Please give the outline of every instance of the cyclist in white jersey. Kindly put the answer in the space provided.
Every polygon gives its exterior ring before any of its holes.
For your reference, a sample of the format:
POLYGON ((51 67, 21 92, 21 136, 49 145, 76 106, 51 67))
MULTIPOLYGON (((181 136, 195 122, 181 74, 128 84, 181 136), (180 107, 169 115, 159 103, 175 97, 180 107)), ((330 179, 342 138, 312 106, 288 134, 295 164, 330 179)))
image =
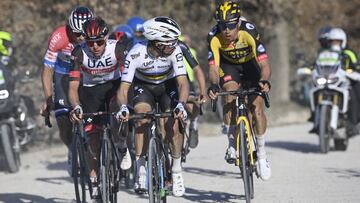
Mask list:
MULTIPOLYGON (((175 108, 180 112, 174 118, 179 118, 186 119, 187 115, 184 106, 189 94, 189 85, 185 66, 183 62, 183 55, 177 41, 181 33, 178 24, 173 20, 167 17, 156 17, 149 20, 144 23, 144 36, 150 41, 137 44, 131 49, 126 58, 122 80, 118 94, 118 102, 121 106, 120 110, 117 115, 118 119, 128 120, 129 116, 129 111, 127 106, 128 96, 128 91, 132 82, 134 87, 134 109, 136 113, 143 113, 151 111, 155 106, 155 102, 159 102, 161 111, 168 111, 175 108), (122 116, 124 112, 127 116, 122 116)), ((171 154, 173 162, 172 165, 173 195, 177 196, 182 196, 185 191, 182 174, 181 161, 181 154, 183 139, 183 135, 179 132, 178 119, 170 118, 165 121, 166 136, 170 141, 171 154)), ((149 127, 149 120, 140 120, 137 124, 135 144, 137 171, 135 190, 139 192, 145 191, 146 180, 145 157, 147 149, 144 138, 144 134, 149 127)))
MULTIPOLYGON (((118 110, 118 106, 115 99, 116 92, 120 84, 121 70, 125 56, 124 52, 126 48, 126 44, 113 40, 107 39, 108 28, 104 20, 98 17, 85 21, 83 30, 86 42, 82 43, 73 49, 70 70, 69 99, 73 109, 70 113, 71 120, 78 122, 82 119, 82 114, 108 110, 112 112, 118 110), (80 86, 80 74, 83 78, 80 86), (79 112, 78 116, 75 112, 79 112)), ((89 160, 90 177, 93 184, 93 196, 98 197, 97 188, 97 180, 96 176, 98 168, 98 159, 101 129, 100 122, 100 118, 96 117, 90 121, 86 119, 84 129, 89 138, 89 145, 94 153, 89 160)), ((129 152, 126 147, 126 134, 118 137, 118 129, 113 121, 113 133, 116 144, 123 156, 120 166, 124 171, 131 167, 131 158, 129 152)))

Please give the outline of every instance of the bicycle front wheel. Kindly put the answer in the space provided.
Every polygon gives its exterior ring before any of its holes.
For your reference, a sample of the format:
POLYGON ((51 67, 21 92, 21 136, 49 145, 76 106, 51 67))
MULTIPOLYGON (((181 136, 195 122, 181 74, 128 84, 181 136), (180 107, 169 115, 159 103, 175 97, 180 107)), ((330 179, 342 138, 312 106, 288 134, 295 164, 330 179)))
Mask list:
POLYGON ((249 203, 250 202, 253 195, 253 183, 252 170, 250 166, 249 159, 249 147, 246 140, 247 140, 247 133, 251 132, 247 132, 245 127, 245 123, 244 121, 240 121, 239 127, 240 145, 240 151, 238 148, 240 160, 240 165, 239 165, 244 185, 245 198, 247 203, 249 203))
POLYGON ((110 160, 109 145, 108 140, 104 139, 103 138, 102 142, 100 154, 100 170, 99 168, 100 176, 100 187, 102 202, 106 203, 110 201, 110 187, 111 189, 110 182, 110 160))
POLYGON ((162 171, 161 162, 158 153, 156 138, 152 137, 149 142, 148 155, 148 183, 149 202, 152 203, 166 202, 166 193, 164 189, 164 182, 163 175, 164 171, 162 171))

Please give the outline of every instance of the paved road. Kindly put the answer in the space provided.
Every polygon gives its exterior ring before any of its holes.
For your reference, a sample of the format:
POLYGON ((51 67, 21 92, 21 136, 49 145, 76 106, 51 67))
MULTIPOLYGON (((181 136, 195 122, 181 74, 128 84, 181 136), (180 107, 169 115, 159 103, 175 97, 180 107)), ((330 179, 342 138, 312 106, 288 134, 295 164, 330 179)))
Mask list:
MULTIPOLYGON (((318 149, 318 141, 316 135, 306 134, 311 125, 305 124, 269 128, 270 136, 267 142, 268 150, 273 172, 273 176, 271 180, 263 182, 259 179, 255 181, 255 202, 360 202, 360 135, 350 141, 349 149, 345 152, 331 151, 328 155, 319 154, 318 149)), ((190 153, 188 162, 184 166, 184 175, 186 187, 186 194, 181 198, 170 197, 168 202, 243 202, 243 187, 242 182, 239 178, 239 170, 233 166, 227 165, 223 159, 226 142, 225 137, 216 135, 219 129, 209 125, 203 125, 201 130, 209 135, 201 137, 199 147, 190 153)), ((60 146, 49 149, 30 153, 22 155, 23 164, 20 172, 16 174, 6 174, 0 171, 0 202, 19 203, 27 202, 40 203, 53 203, 72 202, 74 197, 71 181, 66 172, 65 147, 60 146)), ((123 190, 119 195, 120 202, 147 202, 146 196, 135 196, 132 190, 123 190)))

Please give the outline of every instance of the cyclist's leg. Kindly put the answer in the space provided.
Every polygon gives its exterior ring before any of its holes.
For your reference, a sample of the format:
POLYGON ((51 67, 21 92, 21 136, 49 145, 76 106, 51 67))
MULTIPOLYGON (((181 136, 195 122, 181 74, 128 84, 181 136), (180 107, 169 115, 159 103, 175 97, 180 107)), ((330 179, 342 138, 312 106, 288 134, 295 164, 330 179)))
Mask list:
MULTIPOLYGON (((182 173, 181 159, 184 136, 179 129, 179 121, 172 118, 165 119, 166 138, 169 142, 171 151, 172 161, 172 172, 173 188, 172 188, 174 196, 182 196, 185 192, 184 182, 183 178, 182 173)), ((165 86, 165 92, 161 96, 160 103, 162 111, 169 111, 175 107, 177 103, 178 97, 178 92, 175 79, 166 81, 165 86)))
MULTIPOLYGON (((223 132, 227 134, 228 140, 228 147, 226 153, 225 158, 228 163, 234 163, 236 156, 236 149, 235 145, 236 135, 236 114, 235 103, 236 97, 231 95, 225 97, 223 110, 224 114, 224 125, 225 130, 223 132)), ((224 63, 225 64, 221 64, 221 67, 223 74, 220 78, 220 85, 223 90, 228 91, 236 90, 239 88, 239 84, 241 79, 240 74, 241 76, 242 66, 240 65, 236 65, 224 63)))
MULTIPOLYGON (((271 169, 268 161, 267 160, 265 148, 265 141, 266 135, 267 121, 266 116, 264 110, 264 99, 259 96, 249 96, 248 101, 252 117, 252 121, 255 126, 254 130, 256 135, 257 150, 258 164, 260 171, 260 177, 264 180, 268 180, 271 176, 271 169)), ((258 87, 258 82, 260 78, 260 68, 258 68, 257 63, 253 62, 249 62, 245 67, 244 76, 250 82, 250 86, 258 87)))
MULTIPOLYGON (((102 119, 98 117, 94 117, 93 119, 89 120, 85 120, 84 129, 88 137, 88 140, 90 151, 88 155, 88 161, 90 174, 90 178, 93 184, 93 189, 94 187, 93 194, 96 198, 100 197, 98 193, 94 193, 97 191, 97 178, 99 163, 100 142, 101 138, 102 130, 102 119)), ((106 111, 107 107, 107 96, 112 90, 113 86, 114 85, 110 82, 99 85, 88 87, 80 86, 79 93, 79 97, 84 113, 91 113, 101 111, 106 111)))
POLYGON ((59 136, 63 143, 67 146, 68 150, 68 158, 67 162, 68 162, 67 170, 70 176, 72 176, 72 155, 71 151, 72 133, 72 124, 69 118, 70 105, 69 105, 67 93, 68 91, 68 76, 64 74, 56 73, 55 71, 54 76, 54 104, 55 116, 57 123, 59 131, 59 136))
MULTIPOLYGON (((136 192, 144 192, 146 189, 146 185, 145 187, 146 181, 145 156, 147 152, 147 145, 148 141, 146 135, 149 130, 150 126, 149 120, 144 119, 142 120, 138 120, 136 124, 135 145, 136 165, 137 169, 136 180, 134 187, 136 192)), ((145 113, 151 111, 153 107, 155 102, 154 97, 149 89, 151 89, 151 85, 146 85, 140 84, 135 81, 134 86, 134 109, 136 113, 145 113)))
MULTIPOLYGON (((190 148, 195 148, 198 144, 198 117, 200 110, 199 106, 193 102, 188 102, 186 105, 186 109, 188 112, 188 117, 190 122, 189 129, 189 144, 190 148)), ((190 83, 190 95, 195 93, 195 89, 194 84, 190 83)))
POLYGON ((56 73, 55 71, 54 76, 54 96, 55 116, 57 121, 59 132, 60 137, 64 144, 70 149, 71 145, 72 137, 71 139, 72 131, 72 123, 71 123, 68 115, 70 107, 68 100, 67 92, 68 90, 68 75, 64 74, 56 73))

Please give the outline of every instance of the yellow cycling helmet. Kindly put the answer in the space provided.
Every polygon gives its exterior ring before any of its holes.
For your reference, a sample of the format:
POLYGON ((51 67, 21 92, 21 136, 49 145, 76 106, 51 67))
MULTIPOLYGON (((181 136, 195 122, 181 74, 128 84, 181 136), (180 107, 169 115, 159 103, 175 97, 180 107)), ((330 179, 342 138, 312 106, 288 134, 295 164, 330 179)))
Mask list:
POLYGON ((4 56, 10 56, 12 53, 12 38, 10 33, 4 31, 0 31, 0 54, 4 56))
POLYGON ((218 6, 215 13, 215 17, 216 21, 221 22, 229 22, 238 21, 241 15, 239 4, 231 1, 226 1, 218 6))

